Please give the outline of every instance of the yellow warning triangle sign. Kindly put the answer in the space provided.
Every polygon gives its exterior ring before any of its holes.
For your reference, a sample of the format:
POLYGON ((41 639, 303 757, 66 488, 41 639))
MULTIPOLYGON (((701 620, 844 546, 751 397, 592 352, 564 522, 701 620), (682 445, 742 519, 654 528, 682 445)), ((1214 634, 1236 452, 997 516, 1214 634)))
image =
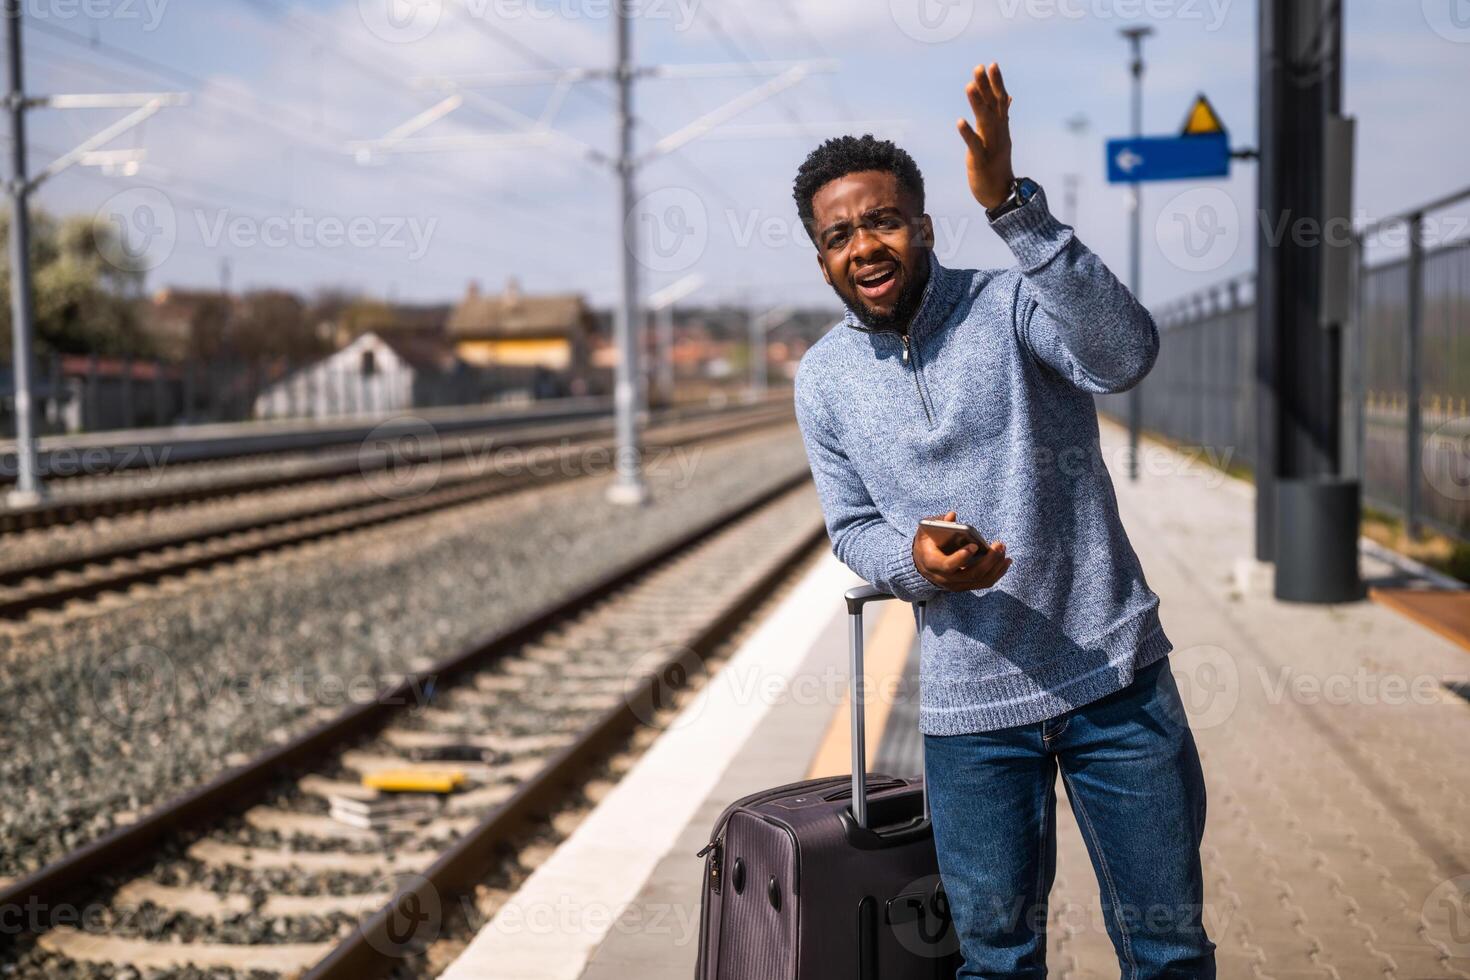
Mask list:
POLYGON ((1223 133, 1225 129, 1223 123, 1206 96, 1200 94, 1190 109, 1183 128, 1182 135, 1203 135, 1223 133))

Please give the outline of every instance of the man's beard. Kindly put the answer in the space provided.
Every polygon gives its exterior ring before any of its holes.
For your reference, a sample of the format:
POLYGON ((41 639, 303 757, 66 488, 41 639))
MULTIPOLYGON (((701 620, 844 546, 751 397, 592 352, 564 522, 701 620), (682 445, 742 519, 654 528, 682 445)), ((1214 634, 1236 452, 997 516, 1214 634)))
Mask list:
MULTIPOLYGON (((840 292, 834 282, 832 289, 866 329, 878 331, 891 331, 904 333, 922 301, 928 277, 909 276, 905 268, 904 282, 898 298, 892 311, 886 314, 872 309, 865 304, 860 293, 855 291, 851 301, 840 292)), ((927 254, 922 263, 927 272, 927 254)))

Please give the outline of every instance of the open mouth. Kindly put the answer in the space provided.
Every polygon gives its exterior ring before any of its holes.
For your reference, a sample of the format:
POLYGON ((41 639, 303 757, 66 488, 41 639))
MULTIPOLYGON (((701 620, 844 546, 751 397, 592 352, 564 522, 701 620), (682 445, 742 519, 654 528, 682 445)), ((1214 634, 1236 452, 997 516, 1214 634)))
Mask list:
POLYGON ((867 300, 880 302, 890 297, 896 290, 899 267, 896 263, 886 263, 860 272, 854 278, 854 282, 860 294, 867 300))

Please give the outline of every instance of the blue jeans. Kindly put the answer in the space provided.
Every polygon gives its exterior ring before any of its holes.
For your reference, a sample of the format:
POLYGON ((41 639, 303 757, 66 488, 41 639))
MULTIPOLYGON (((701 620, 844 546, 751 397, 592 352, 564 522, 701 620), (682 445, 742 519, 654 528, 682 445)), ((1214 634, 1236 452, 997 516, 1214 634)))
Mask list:
POLYGON ((957 977, 1002 980, 1045 977, 1047 901, 1054 877, 1056 852, 1055 777, 1059 767, 1100 886, 1104 921, 1126 980, 1215 977, 1214 944, 1207 938, 1202 919, 1203 886, 1199 852, 1205 821, 1205 791, 1199 757, 1166 656, 1138 673, 1129 687, 1039 724, 958 736, 924 736, 925 763, 939 865, 965 961, 957 977))

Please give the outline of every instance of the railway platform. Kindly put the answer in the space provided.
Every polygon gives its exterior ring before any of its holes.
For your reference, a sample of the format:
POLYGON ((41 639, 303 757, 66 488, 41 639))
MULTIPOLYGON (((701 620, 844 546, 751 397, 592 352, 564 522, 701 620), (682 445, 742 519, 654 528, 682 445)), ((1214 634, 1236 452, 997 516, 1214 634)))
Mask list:
MULTIPOLYGON (((1463 776, 1464 750, 1470 741, 1470 646, 1456 627, 1470 593, 1365 541, 1359 561, 1371 598, 1343 605, 1307 606, 1275 601, 1263 570, 1243 558, 1250 541, 1252 487, 1157 444, 1147 443, 1137 484, 1119 476, 1126 433, 1105 421, 1102 447, 1113 469, 1121 513, 1175 647, 1170 661, 1189 711, 1208 783, 1209 817, 1204 848, 1206 917, 1223 977, 1470 979, 1470 791, 1463 776)), ((822 556, 670 723, 629 773, 505 903, 443 975, 453 980, 676 980, 692 977, 697 950, 701 849, 718 814, 728 802, 759 787, 847 771, 846 620, 839 594, 856 580, 829 555, 822 556)), ((890 603, 868 621, 870 768, 901 775, 920 771, 915 652, 909 608, 890 603)), ((1093 979, 1119 975, 1103 924, 1096 883, 1070 808, 1059 804, 1059 867, 1049 909, 1049 966, 1060 977, 1093 979)))

